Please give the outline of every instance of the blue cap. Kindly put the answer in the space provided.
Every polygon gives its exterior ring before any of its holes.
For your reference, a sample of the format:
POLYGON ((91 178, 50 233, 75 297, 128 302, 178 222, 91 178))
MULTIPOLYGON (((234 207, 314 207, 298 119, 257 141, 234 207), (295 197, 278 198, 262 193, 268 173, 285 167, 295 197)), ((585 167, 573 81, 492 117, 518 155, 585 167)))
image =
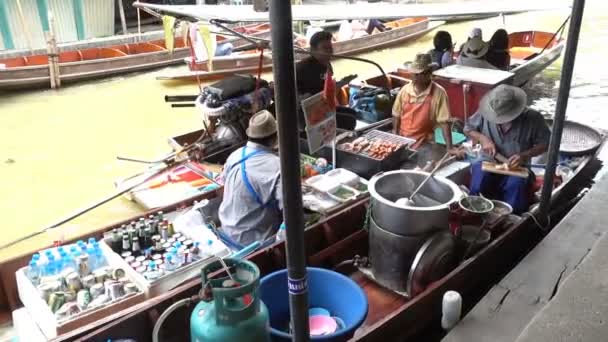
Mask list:
POLYGON ((32 256, 32 260, 36 260, 36 261, 40 259, 40 254, 38 253, 34 253, 32 256))
POLYGON ((152 269, 156 268, 156 264, 154 260, 152 260, 149 265, 150 269, 152 269))
POLYGON ((199 241, 195 241, 194 243, 195 244, 193 245, 198 247, 200 244, 200 242, 199 241))
POLYGON ((281 224, 279 229, 286 229, 286 226, 284 222, 282 223, 281 224))
POLYGON ((207 239, 207 245, 209 246, 213 244, 213 240, 209 239, 208 241, 207 239))
POLYGON ((173 255, 171 252, 168 256, 167 254, 166 260, 167 258, 167 261, 171 261, 173 259, 173 255))
POLYGON ((37 265, 37 261, 35 260, 31 260, 29 264, 31 266, 35 266, 37 265))
POLYGON ((78 246, 80 246, 86 243, 83 242, 85 241, 79 240, 78 240, 77 243, 78 246))

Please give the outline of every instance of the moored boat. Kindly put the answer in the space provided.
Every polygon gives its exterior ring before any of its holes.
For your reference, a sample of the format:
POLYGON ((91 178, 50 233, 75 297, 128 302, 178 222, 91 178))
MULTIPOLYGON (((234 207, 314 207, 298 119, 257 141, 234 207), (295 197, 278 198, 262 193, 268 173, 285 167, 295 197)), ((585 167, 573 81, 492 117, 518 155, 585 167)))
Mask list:
MULTIPOLYGON (((339 270, 355 281, 367 294, 369 310, 366 320, 352 339, 365 341, 414 339, 440 315, 441 299, 446 290, 458 290, 466 299, 474 296, 481 287, 488 286, 487 281, 501 272, 525 252, 531 241, 537 241, 542 235, 531 216, 536 210, 523 217, 510 216, 502 222, 488 227, 491 232, 491 240, 474 255, 440 276, 426 279, 423 286, 413 295, 407 296, 388 289, 370 278, 368 270, 351 266, 354 258, 369 255, 369 232, 365 229, 369 206, 369 198, 362 200, 306 229, 307 265, 339 270)), ((123 311, 94 324, 76 330, 64 336, 60 336, 58 340, 68 340, 76 338, 86 341, 99 341, 116 336, 125 336, 143 341, 150 340, 154 320, 150 312, 160 312, 178 300, 196 295, 200 289, 200 280, 196 279, 135 307, 123 311)), ((285 246, 282 241, 252 255, 247 259, 259 265, 262 276, 285 267, 285 246)), ((164 324, 163 335, 182 340, 188 340, 190 310, 181 310, 164 324)), ((593 151, 580 160, 573 177, 554 190, 554 200, 576 191, 577 175, 581 175, 594 156, 593 151)), ((445 167, 443 175, 449 177, 460 174, 460 161, 445 167)), ((565 197, 561 203, 567 202, 565 197)))
MULTIPOLYGON (((58 76, 62 83, 74 82, 120 74, 136 71, 147 70, 180 63, 191 54, 191 50, 182 38, 176 37, 174 49, 171 53, 165 45, 164 39, 159 38, 157 34, 143 35, 144 41, 137 35, 132 35, 126 38, 97 40, 85 43, 67 44, 59 48, 58 63, 58 76)), ((50 84, 49 55, 44 51, 22 51, 15 53, 6 53, 0 60, 0 90, 11 90, 27 88, 46 87, 50 84)), ((262 38, 269 37, 269 24, 255 24, 241 27, 234 30, 262 38)), ((235 48, 247 43, 239 38, 218 35, 216 39, 220 43, 231 42, 235 48)))
MULTIPOLYGON (((422 36, 440 26, 444 22, 432 22, 425 18, 409 18, 388 22, 384 24, 389 30, 342 41, 338 41, 333 44, 335 54, 347 56, 395 45, 410 42, 422 36)), ((207 60, 194 63, 189 63, 191 71, 183 74, 165 75, 156 78, 160 80, 197 80, 206 81, 240 73, 252 73, 258 71, 260 64, 260 53, 254 50, 233 53, 229 56, 222 56, 213 58, 210 64, 207 60)), ((262 64, 262 70, 268 70, 272 68, 272 53, 264 53, 262 64)), ((296 58, 301 59, 307 56, 299 53, 296 58)))

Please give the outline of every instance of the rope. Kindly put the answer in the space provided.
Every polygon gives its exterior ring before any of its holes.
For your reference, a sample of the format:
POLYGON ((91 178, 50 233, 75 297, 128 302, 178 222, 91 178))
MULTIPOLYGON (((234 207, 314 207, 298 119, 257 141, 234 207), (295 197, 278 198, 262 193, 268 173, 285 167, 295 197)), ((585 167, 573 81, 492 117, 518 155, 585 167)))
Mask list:
POLYGON ((541 225, 539 221, 535 216, 535 215, 530 212, 526 212, 522 214, 522 217, 529 217, 533 220, 536 225, 541 231, 545 233, 548 232, 549 229, 551 225, 551 221, 550 216, 547 216, 547 225, 545 226, 541 225))

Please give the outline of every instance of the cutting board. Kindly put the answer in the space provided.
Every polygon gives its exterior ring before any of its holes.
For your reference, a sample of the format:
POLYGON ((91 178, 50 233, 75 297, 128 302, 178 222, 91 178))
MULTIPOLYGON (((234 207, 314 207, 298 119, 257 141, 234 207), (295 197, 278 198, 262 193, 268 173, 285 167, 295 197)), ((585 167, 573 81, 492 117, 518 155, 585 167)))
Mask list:
POLYGON ((484 161, 482 164, 482 170, 488 172, 499 174, 503 175, 512 176, 523 178, 529 178, 529 173, 527 169, 520 167, 509 169, 503 169, 499 167, 503 164, 498 164, 484 161))

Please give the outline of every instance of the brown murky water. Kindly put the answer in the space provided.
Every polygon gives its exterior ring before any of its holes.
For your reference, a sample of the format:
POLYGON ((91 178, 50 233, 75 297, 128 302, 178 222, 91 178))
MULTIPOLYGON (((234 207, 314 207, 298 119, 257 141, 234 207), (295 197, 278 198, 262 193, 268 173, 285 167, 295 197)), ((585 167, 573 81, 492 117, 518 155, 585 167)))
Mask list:
MULTIPOLYGON (((142 171, 143 165, 118 161, 117 155, 148 159, 154 159, 169 151, 166 138, 202 127, 195 109, 172 109, 163 101, 164 94, 194 94, 197 90, 196 85, 186 84, 177 85, 164 83, 154 80, 157 75, 183 70, 183 65, 153 72, 119 77, 66 87, 57 91, 38 91, 13 94, 0 94, 0 209, 2 226, 0 244, 13 240, 50 224, 77 209, 100 199, 114 191, 114 180, 142 171)), ((602 0, 589 1, 580 42, 576 70, 568 113, 570 119, 578 120, 602 128, 608 128, 608 118, 602 113, 608 102, 608 73, 604 65, 608 32, 608 11, 602 0)), ((111 202, 52 232, 0 251, 0 260, 30 250, 61 237, 69 237, 127 217, 142 211, 134 204, 121 198, 111 202)), ((520 14, 506 17, 504 26, 508 31, 529 30, 556 31, 570 11, 552 11, 550 12, 520 14)), ((556 62, 526 87, 536 107, 548 112, 553 110, 561 62, 556 62)), ((432 44, 432 33, 408 45, 365 54, 361 56, 379 62, 385 70, 391 70, 413 57, 416 52, 428 50, 432 44)), ((486 40, 496 28, 503 27, 503 19, 497 17, 484 20, 446 25, 441 28, 450 31, 458 44, 463 43, 471 27, 482 27, 486 40)), ((357 72, 361 78, 378 74, 374 66, 350 61, 337 61, 335 65, 336 77, 357 72)))

